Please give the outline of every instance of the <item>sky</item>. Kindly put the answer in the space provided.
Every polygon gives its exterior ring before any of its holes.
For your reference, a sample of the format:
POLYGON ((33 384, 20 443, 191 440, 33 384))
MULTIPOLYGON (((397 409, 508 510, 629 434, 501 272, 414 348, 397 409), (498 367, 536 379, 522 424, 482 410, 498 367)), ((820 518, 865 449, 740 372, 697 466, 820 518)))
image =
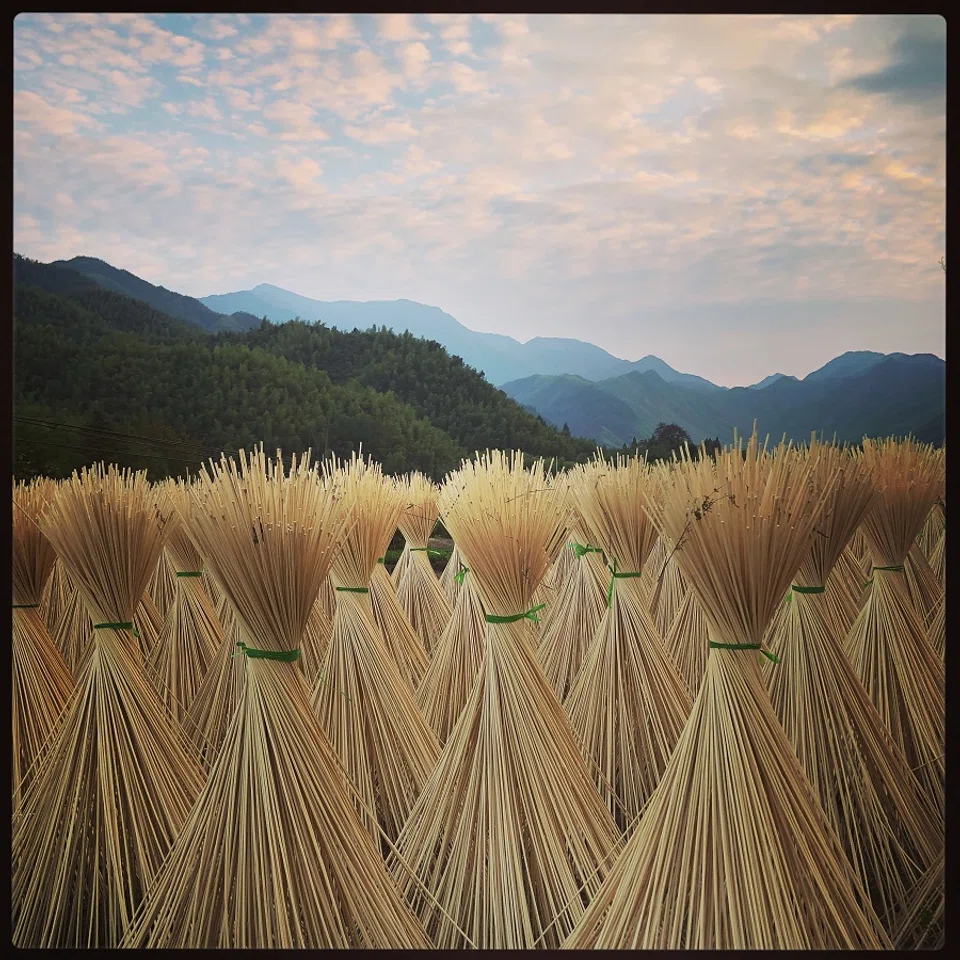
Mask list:
POLYGON ((411 299, 440 307, 471 329, 516 337, 557 336, 588 340, 629 361, 654 353, 675 368, 727 386, 750 384, 775 371, 800 377, 847 350, 938 354, 945 345, 945 82, 945 21, 938 16, 624 15, 260 15, 20 14, 14 21, 14 248, 39 261, 91 255, 175 291, 197 297, 270 283, 317 299, 411 299))

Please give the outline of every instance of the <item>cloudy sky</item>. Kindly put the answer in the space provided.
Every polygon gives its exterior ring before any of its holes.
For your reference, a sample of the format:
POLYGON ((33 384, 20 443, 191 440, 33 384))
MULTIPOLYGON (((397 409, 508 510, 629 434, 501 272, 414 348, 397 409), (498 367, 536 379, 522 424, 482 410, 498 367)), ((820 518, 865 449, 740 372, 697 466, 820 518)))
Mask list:
POLYGON ((588 340, 627 360, 653 353, 677 368, 726 385, 749 384, 775 371, 802 376, 846 349, 944 353, 945 151, 945 20, 932 16, 210 15, 20 14, 15 25, 15 250, 39 260, 91 255, 179 292, 200 296, 272 283, 318 299, 412 299, 441 307, 470 328, 517 337, 564 336, 588 340))

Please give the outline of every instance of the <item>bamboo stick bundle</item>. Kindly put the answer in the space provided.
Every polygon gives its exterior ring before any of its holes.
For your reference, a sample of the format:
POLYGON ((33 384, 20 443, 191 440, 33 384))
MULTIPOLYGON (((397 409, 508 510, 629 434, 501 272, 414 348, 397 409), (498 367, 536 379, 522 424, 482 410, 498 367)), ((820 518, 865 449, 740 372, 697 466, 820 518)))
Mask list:
POLYGON ((582 664, 587 650, 606 611, 606 595, 610 575, 604 563, 602 549, 589 544, 589 538, 584 532, 575 529, 576 539, 572 549, 565 551, 573 557, 574 566, 559 586, 552 615, 546 620, 538 643, 537 656, 545 677, 560 701, 564 701, 582 664))
POLYGON ((328 576, 322 583, 319 593, 319 599, 327 616, 328 620, 332 623, 333 616, 336 608, 336 593, 331 578, 328 576))
POLYGON ((929 623, 926 632, 927 639, 932 649, 940 656, 941 660, 945 657, 945 595, 940 598, 929 623))
POLYGON ((923 553, 929 558, 937 542, 945 529, 945 514, 940 500, 938 499, 931 508, 924 523, 923 527, 917 539, 923 553))
POLYGON ((418 687, 429 665, 430 661, 420 637, 414 629, 409 618, 403 609, 384 565, 378 561, 370 577, 369 598, 374 622, 386 651, 394 662, 412 691, 418 687))
POLYGON ((426 671, 416 693, 416 699, 426 720, 436 732, 441 746, 445 743, 469 698, 477 679, 482 663, 486 629, 485 611, 479 594, 471 582, 466 582, 471 573, 464 568, 461 578, 462 582, 448 623, 440 637, 426 671))
POLYGON ((809 548, 823 493, 808 482, 812 461, 781 447, 772 457, 759 450, 755 433, 744 452, 740 444, 692 463, 685 455, 663 497, 651 496, 646 502, 661 533, 677 544, 681 568, 708 621, 712 648, 693 709, 664 774, 626 848, 565 946, 575 948, 654 949, 774 949, 889 948, 889 943, 773 711, 757 661, 763 632, 809 548))
POLYGON ((911 546, 904 561, 904 585, 913 606, 925 626, 929 623, 936 606, 943 594, 944 590, 928 559, 922 551, 919 544, 914 542, 911 546))
POLYGON ((399 519, 399 527, 406 540, 405 552, 409 555, 406 567, 394 581, 398 600, 428 655, 432 655, 434 648, 450 617, 452 608, 447 599, 429 560, 429 540, 439 517, 438 497, 440 488, 421 473, 413 472, 405 480, 406 505, 399 519))
POLYGON ((403 489, 382 474, 381 466, 354 454, 348 463, 334 459, 323 465, 327 481, 339 485, 354 523, 333 560, 331 574, 338 597, 326 656, 312 694, 312 706, 362 801, 361 819, 373 836, 378 836, 380 827, 391 841, 395 839, 439 757, 439 741, 417 706, 412 687, 387 648, 374 620, 371 607, 372 577, 383 576, 385 592, 393 589, 385 570, 377 563, 394 533, 403 504, 403 489))
POLYGON ((56 495, 56 484, 40 478, 28 484, 21 482, 13 486, 12 625, 12 782, 14 812, 19 806, 23 793, 35 772, 34 763, 68 702, 74 686, 74 678, 66 662, 51 638, 40 609, 41 594, 54 566, 56 556, 53 546, 40 529, 39 520, 49 500, 56 495))
POLYGON ((467 463, 446 481, 441 495, 441 516, 458 547, 486 612, 487 629, 482 666, 468 701, 447 740, 438 765, 411 812, 388 864, 438 947, 455 948, 471 940, 480 948, 525 948, 556 945, 565 935, 602 879, 607 858, 618 849, 614 825, 594 787, 562 709, 537 664, 528 628, 534 591, 566 537, 569 510, 547 482, 542 461, 525 470, 522 455, 493 451, 467 463), (437 901, 424 897, 407 872, 409 866, 437 901))
POLYGON ((78 589, 69 577, 69 573, 65 572, 64 579, 67 591, 67 598, 58 620, 51 632, 51 638, 63 657, 74 677, 79 677, 84 656, 92 647, 94 639, 93 622, 78 589))
POLYGON ((223 459, 192 486, 187 530, 200 553, 215 571, 246 637, 238 651, 247 671, 245 691, 201 795, 124 942, 124 947, 262 948, 428 947, 428 940, 387 876, 380 854, 356 816, 345 777, 309 706, 309 688, 295 664, 300 640, 323 578, 350 522, 334 487, 321 481, 309 458, 267 459, 261 448, 235 462, 223 459))
POLYGON ((327 615, 322 588, 311 609, 301 641, 301 655, 297 662, 303 672, 308 684, 312 688, 320 671, 329 641, 333 618, 327 615))
POLYGON ((198 759, 208 773, 216 760, 246 688, 246 672, 245 657, 237 655, 238 645, 245 642, 245 634, 228 601, 224 595, 225 609, 218 615, 223 631, 221 642, 182 721, 184 732, 195 748, 198 759))
POLYGON ((223 625, 221 606, 226 603, 224 594, 222 588, 210 569, 204 569, 200 580, 204 587, 214 606, 215 612, 223 625))
POLYGON ((457 545, 454 542, 454 547, 440 578, 440 583, 448 602, 453 610, 461 582, 458 577, 463 566, 457 545))
POLYGON ((848 545, 841 553, 828 577, 824 596, 828 613, 828 620, 838 637, 846 637, 866 597, 864 590, 865 579, 861 567, 848 545))
MULTIPOLYGON (((165 548, 162 552, 155 570, 147 587, 147 592, 162 617, 166 619, 170 607, 176 596, 177 590, 176 565, 165 548)), ((166 484, 162 489, 168 488, 166 484)))
MULTIPOLYGON (((648 599, 648 607, 652 607, 653 597, 654 592, 670 556, 673 548, 662 537, 655 535, 652 548, 646 562, 649 569, 654 575, 648 578, 640 578, 639 586, 648 599)), ((653 474, 662 479, 668 477, 669 473, 661 462, 650 467, 653 474)))
POLYGON ((134 613, 162 548, 164 521, 144 475, 96 466, 66 481, 41 518, 42 529, 61 557, 94 620, 95 639, 76 690, 43 752, 43 760, 24 795, 13 829, 13 940, 21 948, 115 946, 179 831, 200 788, 203 774, 144 674, 136 643, 123 635, 132 632, 134 613))
POLYGON ((945 901, 944 879, 945 855, 942 850, 936 861, 926 870, 922 881, 915 887, 901 912, 898 926, 892 939, 896 950, 942 949, 944 944, 944 917, 945 901))
POLYGON ((864 573, 869 573, 870 557, 870 552, 864 535, 864 531, 861 525, 851 539, 849 546, 852 553, 860 565, 864 573))
POLYGON ((401 577, 406 571, 408 567, 410 559, 410 542, 406 540, 393 570, 389 575, 394 588, 397 589, 401 577))
POLYGON ((845 652, 906 760, 916 773, 934 810, 942 811, 944 762, 944 664, 928 643, 922 621, 908 598, 903 572, 907 554, 939 492, 941 452, 912 440, 875 442, 864 439, 862 456, 882 497, 866 516, 862 525, 873 561, 873 573, 865 602, 845 640, 845 652))
POLYGON ((945 591, 945 540, 946 534, 945 529, 941 534, 935 546, 931 552, 929 559, 930 566, 943 591, 945 591))
POLYGON ((187 485, 170 483, 164 487, 164 494, 175 508, 174 518, 169 526, 165 550, 174 575, 174 594, 159 638, 146 659, 147 672, 162 700, 178 723, 182 723, 219 648, 223 645, 224 631, 201 580, 203 564, 201 556, 189 538, 181 518, 188 514, 190 493, 187 485))
MULTIPOLYGON (((671 548, 664 563, 652 565, 648 562, 648 566, 652 573, 651 581, 653 585, 650 591, 650 612, 659 635, 665 637, 676 617, 682 601, 688 590, 675 555, 671 548)), ((663 538, 657 541, 663 543, 663 538)))
POLYGON ((767 665, 766 677, 773 707, 832 825, 888 933, 893 933, 894 912, 943 847, 943 829, 936 810, 926 811, 920 787, 901 752, 894 745, 883 722, 842 649, 842 637, 833 630, 825 604, 825 584, 847 541, 878 498, 867 468, 842 449, 812 441, 809 454, 816 459, 810 475, 816 487, 830 489, 809 552, 794 579, 785 616, 768 646, 781 662, 767 665))
POLYGON ((135 642, 133 646, 145 663, 158 643, 164 627, 164 618, 147 591, 145 590, 139 601, 134 619, 137 630, 133 635, 135 642))
POLYGON ((696 595, 688 589, 682 598, 679 610, 664 639, 664 645, 668 653, 676 662, 688 690, 695 697, 702 681, 709 653, 709 633, 708 624, 696 595))
POLYGON ((56 558, 51 572, 45 583, 40 602, 40 613, 51 635, 60 616, 69 599, 72 586, 64 573, 63 566, 59 558, 56 558))
MULTIPOLYGON (((580 545, 585 536, 574 528, 571 532, 574 540, 567 545, 568 549, 561 550, 556 560, 550 567, 543 581, 544 586, 558 592, 562 590, 569 577, 577 571, 579 555, 575 552, 575 548, 580 545)), ((548 615, 543 620, 545 627, 548 620, 548 615)))
POLYGON ((563 705, 599 788, 621 832, 635 821, 660 779, 690 711, 693 701, 675 660, 670 656, 649 612, 649 593, 638 589, 641 571, 647 570, 652 579, 657 573, 647 562, 657 534, 644 507, 644 496, 660 487, 659 478, 652 473, 644 458, 618 457, 611 466, 599 460, 574 474, 570 482, 591 543, 601 546, 610 565, 604 612, 563 705))

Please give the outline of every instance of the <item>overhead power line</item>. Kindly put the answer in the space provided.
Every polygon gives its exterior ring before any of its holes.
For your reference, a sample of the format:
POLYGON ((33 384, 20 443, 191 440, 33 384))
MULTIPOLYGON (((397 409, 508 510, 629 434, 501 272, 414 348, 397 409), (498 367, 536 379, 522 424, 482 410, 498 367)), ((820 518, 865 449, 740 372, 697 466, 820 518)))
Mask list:
POLYGON ((132 451, 111 451, 100 448, 88 447, 27 437, 17 439, 14 443, 28 443, 39 444, 78 451, 86 453, 101 454, 116 460, 118 453, 122 456, 130 458, 134 457, 152 459, 167 462, 172 461, 195 465, 204 460, 201 456, 191 459, 186 459, 173 454, 165 455, 154 455, 132 451))
POLYGON ((204 456, 209 455, 210 451, 202 445, 188 442, 162 439, 122 433, 104 428, 93 427, 63 423, 15 415, 13 421, 26 424, 61 429, 84 434, 94 435, 104 439, 144 442, 152 445, 157 448, 164 447, 176 448, 183 452, 196 453, 204 456))

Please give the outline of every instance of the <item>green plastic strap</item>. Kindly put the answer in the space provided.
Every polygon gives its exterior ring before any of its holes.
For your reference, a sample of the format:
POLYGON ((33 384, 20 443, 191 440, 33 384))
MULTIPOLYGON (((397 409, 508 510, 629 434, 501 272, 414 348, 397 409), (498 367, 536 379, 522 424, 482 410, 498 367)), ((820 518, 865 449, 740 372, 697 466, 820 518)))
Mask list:
POLYGON ((425 547, 421 548, 410 548, 410 552, 427 552, 436 556, 444 556, 441 552, 433 548, 425 547))
MULTIPOLYGON (((236 646, 240 648, 240 652, 249 658, 258 659, 265 659, 286 662, 295 662, 300 656, 300 650, 282 651, 263 650, 249 647, 243 642, 237 642, 236 646)), ((235 657, 241 654, 234 654, 235 657)))
POLYGON ((825 593, 825 586, 820 586, 804 587, 793 584, 788 592, 786 599, 787 603, 791 602, 792 597, 792 593, 809 594, 821 594, 825 593))
POLYGON ((770 660, 775 663, 780 663, 780 659, 775 655, 769 651, 763 650, 760 644, 725 644, 709 641, 709 647, 712 648, 738 650, 750 650, 752 649, 759 650, 761 654, 770 660))
POLYGON ((455 582, 461 584, 463 583, 465 574, 469 572, 470 568, 461 564, 461 568, 458 572, 454 577, 455 582))
POLYGON ((37 603, 31 604, 13 604, 11 609, 26 609, 39 608, 41 604, 37 603))
POLYGON ((618 572, 616 568, 616 561, 615 559, 611 569, 612 575, 607 595, 607 600, 606 604, 608 608, 611 606, 615 582, 616 579, 634 578, 642 576, 641 571, 618 572))
POLYGON ((591 552, 603 553, 602 549, 600 548, 574 542, 569 545, 578 559, 591 552))
POLYGON ((178 578, 183 577, 202 577, 202 571, 179 571, 175 573, 178 578))
POLYGON ((131 630, 135 636, 139 639, 140 635, 138 631, 134 626, 132 622, 118 622, 116 623, 103 623, 94 625, 93 629, 131 630))
POLYGON ((336 586, 334 590, 341 592, 364 593, 369 593, 369 587, 356 587, 336 586))
POLYGON ((544 608, 546 604, 542 603, 528 611, 514 615, 506 616, 497 616, 488 614, 484 617, 488 623, 507 623, 516 622, 525 618, 533 621, 539 623, 540 619, 536 616, 536 612, 544 608))

